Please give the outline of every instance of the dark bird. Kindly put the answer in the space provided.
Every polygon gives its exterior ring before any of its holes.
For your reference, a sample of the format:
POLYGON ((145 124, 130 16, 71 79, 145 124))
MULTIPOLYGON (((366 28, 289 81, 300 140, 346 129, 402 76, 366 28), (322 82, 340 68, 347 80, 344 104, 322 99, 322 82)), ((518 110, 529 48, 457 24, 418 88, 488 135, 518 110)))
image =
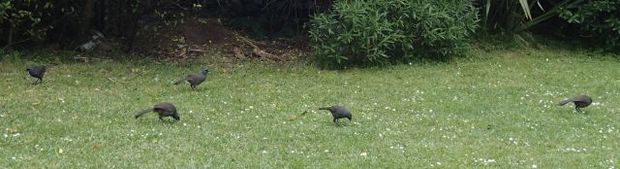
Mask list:
POLYGON ((189 82, 191 88, 193 89, 197 88, 195 87, 205 81, 207 77, 208 69, 204 68, 202 69, 201 69, 199 74, 191 74, 186 76, 186 77, 175 82, 174 85, 177 85, 185 81, 189 82))
POLYGON ((28 70, 29 75, 37 79, 34 84, 37 84, 37 82, 43 82, 43 78, 47 68, 46 67, 46 66, 41 65, 43 66, 31 66, 26 69, 27 72, 28 70))
POLYGON ((338 123, 340 118, 348 118, 351 122, 352 116, 349 110, 342 106, 336 105, 335 106, 319 108, 319 110, 329 110, 331 113, 333 117, 333 122, 337 124, 335 125, 339 125, 338 123))
POLYGON ((146 109, 137 113, 135 116, 135 118, 137 118, 145 114, 150 112, 154 112, 158 113, 160 121, 161 120, 163 120, 163 117, 171 116, 173 118, 177 121, 181 120, 180 119, 180 117, 174 105, 170 103, 163 102, 163 103, 156 104, 153 108, 146 109))
POLYGON ((561 106, 562 106, 570 102, 573 102, 575 106, 575 110, 578 112, 581 112, 581 108, 584 108, 588 106, 592 103, 592 98, 586 95, 580 95, 571 99, 567 99, 563 100, 558 104, 561 106))

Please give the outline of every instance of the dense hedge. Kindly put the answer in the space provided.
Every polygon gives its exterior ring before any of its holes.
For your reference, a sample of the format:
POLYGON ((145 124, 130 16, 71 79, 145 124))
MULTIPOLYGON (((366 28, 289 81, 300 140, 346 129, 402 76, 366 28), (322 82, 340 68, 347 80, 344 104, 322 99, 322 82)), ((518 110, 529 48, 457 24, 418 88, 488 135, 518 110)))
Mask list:
POLYGON ((469 37, 476 29, 478 20, 476 10, 472 5, 470 0, 360 0, 356 1, 336 1, 330 12, 317 15, 311 21, 310 36, 318 63, 327 67, 341 67, 349 65, 374 65, 401 62, 423 57, 436 59, 459 55, 467 48, 469 37))
POLYGON ((562 10, 560 17, 569 23, 578 25, 581 29, 580 36, 588 37, 592 37, 595 42, 600 42, 595 44, 617 51, 620 51, 620 1, 616 0, 595 0, 593 1, 588 1, 571 8, 567 8, 562 10))

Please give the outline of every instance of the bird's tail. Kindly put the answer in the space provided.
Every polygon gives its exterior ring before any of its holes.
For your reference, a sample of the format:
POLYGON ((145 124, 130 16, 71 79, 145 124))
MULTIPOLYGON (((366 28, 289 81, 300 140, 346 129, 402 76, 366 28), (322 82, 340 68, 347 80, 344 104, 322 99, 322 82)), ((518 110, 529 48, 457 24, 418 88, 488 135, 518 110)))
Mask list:
POLYGON ((183 78, 179 80, 175 82, 174 81, 174 85, 177 85, 185 81, 186 79, 187 78, 183 78))
POLYGON ((143 115, 152 111, 154 110, 151 108, 148 109, 146 109, 141 111, 137 113, 136 113, 134 117, 137 118, 138 118, 143 115))
POLYGON ((330 110, 330 107, 321 107, 323 108, 319 108, 319 110, 330 110))
POLYGON ((563 100, 557 105, 562 106, 572 101, 571 99, 566 99, 564 100, 563 100))

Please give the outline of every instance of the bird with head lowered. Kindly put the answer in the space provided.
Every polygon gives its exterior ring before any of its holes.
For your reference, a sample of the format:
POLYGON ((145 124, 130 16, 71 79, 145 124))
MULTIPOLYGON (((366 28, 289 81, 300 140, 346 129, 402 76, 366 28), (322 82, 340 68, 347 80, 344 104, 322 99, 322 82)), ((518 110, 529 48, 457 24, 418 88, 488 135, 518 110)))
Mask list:
POLYGON ((339 105, 335 105, 330 107, 323 107, 318 109, 321 110, 326 110, 330 111, 333 117, 333 122, 337 125, 339 125, 339 119, 344 118, 346 118, 350 120, 350 121, 352 120, 352 116, 350 111, 344 107, 339 105))
POLYGON ((41 66, 31 66, 26 69, 27 72, 28 70, 29 75, 38 79, 33 83, 36 84, 41 83, 43 82, 43 78, 46 72, 47 68, 47 66, 43 65, 39 65, 41 66))
POLYGON ((175 106, 173 104, 165 102, 163 102, 155 105, 151 108, 143 110, 135 114, 134 118, 138 118, 143 115, 150 112, 154 112, 158 113, 159 117, 159 119, 163 121, 163 118, 168 116, 173 118, 177 121, 181 120, 180 119, 180 117, 175 106))
POLYGON ((578 112, 581 112, 581 109, 586 107, 590 105, 592 102, 592 98, 586 95, 580 95, 570 99, 565 99, 560 102, 559 105, 562 106, 568 103, 573 102, 575 106, 575 110, 578 112))

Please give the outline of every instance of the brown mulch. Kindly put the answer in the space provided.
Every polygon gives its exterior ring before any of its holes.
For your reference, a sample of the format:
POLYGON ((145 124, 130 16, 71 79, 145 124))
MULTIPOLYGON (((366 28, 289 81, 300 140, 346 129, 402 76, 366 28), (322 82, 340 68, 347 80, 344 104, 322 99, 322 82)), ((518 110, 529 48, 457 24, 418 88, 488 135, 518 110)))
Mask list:
POLYGON ((153 55, 170 59, 189 59, 202 56, 201 54, 209 50, 215 49, 227 57, 243 60, 252 59, 265 60, 279 63, 297 60, 301 57, 306 56, 309 52, 308 41, 306 37, 301 37, 283 38, 264 40, 254 40, 243 34, 225 26, 217 19, 191 18, 176 26, 164 27, 155 31, 141 31, 134 45, 135 52, 148 55, 153 55))

